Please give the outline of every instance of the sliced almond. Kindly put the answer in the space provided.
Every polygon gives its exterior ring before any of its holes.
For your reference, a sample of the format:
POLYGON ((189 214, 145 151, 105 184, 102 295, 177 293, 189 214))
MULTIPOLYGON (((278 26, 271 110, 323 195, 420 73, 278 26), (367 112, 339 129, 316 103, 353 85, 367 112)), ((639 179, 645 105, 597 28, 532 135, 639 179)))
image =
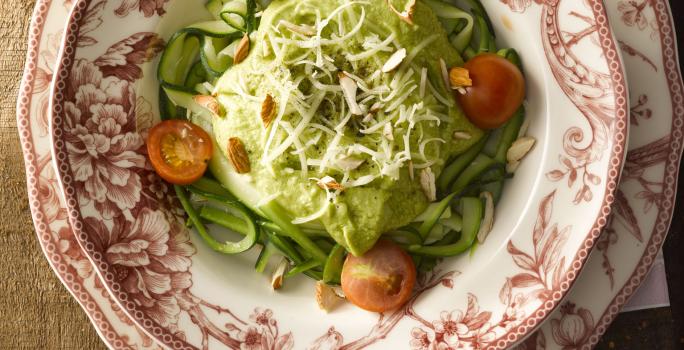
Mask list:
POLYGON ((246 58, 249 53, 250 49, 250 39, 248 34, 245 34, 242 38, 241 40, 236 47, 233 62, 234 64, 238 64, 242 62, 246 58))
POLYGON ((195 102, 204 108, 212 112, 213 114, 218 115, 220 114, 220 106, 217 100, 213 96, 207 95, 197 95, 192 98, 195 102))
POLYGON ((233 137, 229 139, 228 146, 228 156, 230 161, 237 173, 242 174, 250 173, 251 169, 249 158, 245 148, 241 140, 237 137, 233 137))
POLYGON ((507 162, 510 163, 518 162, 524 158, 528 154, 535 144, 537 140, 532 137, 525 136, 517 139, 511 146, 507 152, 507 162))
POLYGON ((284 277, 289 267, 289 263, 286 258, 282 258, 278 264, 275 268, 272 274, 271 283, 273 290, 276 290, 281 288, 283 284, 284 277))
POLYGON ((338 74, 339 82, 348 105, 353 115, 362 115, 363 112, 358 104, 356 100, 358 86, 355 80, 350 77, 346 72, 339 72, 338 74))
POLYGON ((384 73, 388 73, 396 69, 403 61, 407 56, 407 51, 404 47, 394 53, 383 66, 382 68, 382 72, 384 73))
POLYGON ((357 169, 360 166, 365 162, 365 160, 352 156, 344 156, 339 158, 338 158, 335 163, 337 167, 345 171, 349 171, 357 169))
POLYGON ((317 184, 320 188, 327 190, 339 190, 343 191, 344 187, 340 184, 333 178, 329 176, 325 176, 318 181, 317 184))
POLYGON ((383 136, 390 141, 394 141, 394 136, 392 124, 389 122, 388 122, 384 125, 383 130, 383 136))
POLYGON ((435 176, 430 167, 422 169, 420 173, 420 183, 424 193, 430 203, 436 201, 436 193, 435 176))
POLYGON ((283 20, 281 20, 278 24, 282 26, 293 32, 306 36, 312 36, 316 35, 316 30, 314 27, 306 25, 299 25, 283 20))
POLYGON ((413 17, 415 9, 416 4, 416 0, 409 0, 405 7, 405 10, 401 12, 396 9, 391 2, 391 0, 386 0, 387 3, 391 10, 402 19, 402 20, 411 25, 413 25, 413 17))
POLYGON ((336 293, 332 287, 328 285, 321 281, 316 282, 316 300, 318 304, 319 308, 326 312, 332 311, 343 299, 338 295, 336 293))
POLYGON ((484 243, 487 236, 490 233, 493 226, 494 218, 494 204, 493 195, 489 192, 484 192, 480 194, 480 198, 485 199, 485 209, 483 218, 478 232, 477 237, 479 243, 484 243))
POLYGON ((268 94, 265 99, 262 103, 261 112, 261 116, 262 122, 265 128, 268 128, 273 121, 276 114, 276 105, 275 101, 272 96, 268 94))
POLYGON ((468 132, 464 131, 455 131, 453 134, 453 139, 456 140, 468 140, 472 139, 472 135, 468 132))
POLYGON ((514 162, 508 162, 506 165, 506 172, 510 174, 514 174, 520 165, 521 163, 520 161, 516 161, 514 162))
POLYGON ((449 80, 451 88, 457 90, 462 89, 466 87, 471 87, 473 83, 470 77, 469 72, 466 68, 460 67, 452 67, 449 71, 449 80))

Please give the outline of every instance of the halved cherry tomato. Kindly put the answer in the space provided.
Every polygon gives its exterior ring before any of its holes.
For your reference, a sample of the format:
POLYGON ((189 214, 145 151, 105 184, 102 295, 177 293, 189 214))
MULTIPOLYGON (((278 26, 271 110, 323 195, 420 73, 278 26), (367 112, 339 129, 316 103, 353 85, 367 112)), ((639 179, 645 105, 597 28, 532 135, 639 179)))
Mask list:
POLYGON ((376 312, 382 312, 400 307, 410 298, 416 278, 416 268, 410 256, 397 245, 387 240, 379 240, 372 249, 368 251, 361 257, 357 257, 350 254, 346 257, 341 276, 341 285, 347 299, 357 306, 366 310, 376 312))
POLYGON ((465 88, 466 94, 455 91, 456 97, 469 120, 481 129, 495 129, 506 123, 514 114, 523 102, 525 95, 525 81, 523 75, 516 65, 496 54, 487 53, 478 55, 466 62, 464 66, 469 72, 474 85, 465 88))
POLYGON ((200 127, 187 121, 179 120, 168 120, 160 123, 151 128, 147 140, 148 156, 157 174, 170 183, 180 185, 190 184, 201 178, 207 168, 207 164, 212 155, 213 149, 212 142, 209 135, 200 127))

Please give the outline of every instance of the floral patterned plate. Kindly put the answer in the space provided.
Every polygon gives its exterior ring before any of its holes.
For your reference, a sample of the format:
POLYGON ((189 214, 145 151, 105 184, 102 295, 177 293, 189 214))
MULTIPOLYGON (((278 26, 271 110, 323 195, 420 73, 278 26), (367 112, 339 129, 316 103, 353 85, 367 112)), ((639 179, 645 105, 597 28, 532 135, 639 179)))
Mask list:
POLYGON ((67 212, 61 191, 58 187, 52 160, 50 139, 48 135, 49 89, 67 15, 72 6, 71 0, 38 0, 33 15, 29 36, 27 60, 17 104, 17 121, 26 167, 29 202, 39 243, 50 265, 65 286, 83 308, 103 340, 112 349, 160 349, 159 345, 134 325, 132 321, 112 300, 73 235, 67 217, 67 212))
POLYGON ((57 64, 51 100, 51 131, 57 176, 66 198, 67 213, 75 236, 116 303, 145 332, 170 349, 222 346, 233 348, 347 348, 405 346, 430 339, 420 325, 441 336, 434 339, 438 347, 505 348, 531 332, 556 307, 575 280, 609 216, 624 156, 627 127, 627 92, 620 57, 601 1, 558 1, 530 8, 523 14, 513 14, 505 3, 489 3, 488 10, 497 21, 501 38, 524 52, 530 95, 531 132, 540 142, 512 182, 501 204, 496 226, 486 243, 472 256, 448 260, 433 273, 420 279, 417 293, 404 308, 379 317, 348 306, 326 317, 314 305, 310 282, 291 283, 283 293, 273 294, 251 268, 252 256, 226 257, 210 251, 184 228, 182 214, 165 184, 155 177, 144 157, 144 134, 156 118, 154 60, 173 30, 191 22, 202 2, 193 0, 152 2, 77 0, 69 19, 57 64), (589 19, 599 28, 587 41, 581 33, 567 41, 568 34, 580 31, 589 19), (531 25, 540 19, 544 26, 531 25))
MULTIPOLYGON (((120 312, 108 293, 103 293, 103 288, 79 247, 66 220, 66 211, 61 194, 57 190, 55 174, 50 165, 50 144, 47 137, 47 91, 58 46, 70 1, 38 0, 31 26, 27 64, 18 103, 18 121, 26 163, 30 201, 40 245, 55 272, 67 288, 81 304, 98 332, 109 347, 114 349, 158 347, 136 327, 126 315, 120 312)), ((612 225, 614 232, 605 229, 599 241, 599 248, 607 253, 590 255, 585 270, 566 299, 577 302, 578 307, 569 305, 549 317, 557 322, 544 322, 541 332, 521 346, 528 349, 552 349, 589 347, 597 341, 617 312, 645 277, 643 273, 649 270, 651 253, 664 241, 667 224, 656 230, 656 220, 646 220, 645 215, 654 211, 633 210, 634 220, 640 223, 640 236, 634 237, 624 226, 612 225), (597 284, 605 289, 596 303, 586 303, 581 294, 597 284), (610 262, 610 274, 604 273, 603 260, 610 262), (626 246, 612 247, 619 242, 631 243, 626 246), (568 329, 574 324, 580 326, 572 330, 568 329)), ((667 80, 669 91, 662 106, 672 106, 673 110, 657 110, 654 103, 642 109, 646 103, 637 102, 632 109, 634 114, 649 120, 648 124, 637 121, 632 126, 632 140, 641 130, 662 125, 671 135, 668 143, 681 142, 681 125, 678 121, 680 132, 674 134, 672 128, 675 119, 682 119, 683 101, 680 96, 675 102, 675 93, 683 90, 676 69, 675 42, 666 0, 643 2, 631 9, 620 1, 608 1, 609 15, 618 38, 630 38, 632 42, 622 46, 629 78, 643 66, 655 66, 657 61, 669 65, 673 77, 668 79, 664 69, 652 68, 654 72, 646 81, 667 80), (658 41, 632 36, 634 30, 656 33, 662 38, 669 38, 667 48, 658 41), (650 51, 638 50, 634 48, 647 46, 650 51), (648 53, 652 58, 642 59, 648 53), (661 15, 655 16, 656 7, 661 15)), ((647 208, 657 208, 666 222, 672 214, 672 207, 661 205, 674 199, 672 191, 669 197, 656 189, 657 196, 632 196, 632 207, 647 209, 646 204, 654 203, 647 208)), ((653 147, 651 153, 659 154, 651 167, 663 176, 676 176, 676 167, 666 167, 667 154, 673 154, 672 163, 678 159, 679 151, 674 145, 667 152, 657 151, 666 147, 653 147)), ((416 337, 411 344, 416 349, 427 348, 438 336, 425 329, 413 332, 416 337)), ((620 182, 620 191, 639 192, 643 180, 620 182)), ((643 90, 654 96, 658 88, 645 85, 643 90)), ((629 155, 639 153, 631 145, 629 155)))
MULTIPOLYGON (((569 294, 561 307, 555 311, 534 336, 527 339, 523 349, 590 349, 595 345, 622 308, 647 276, 667 235, 674 208, 681 157, 684 126, 684 88, 677 55, 676 38, 668 0, 607 0, 606 5, 612 26, 622 51, 630 85, 631 104, 629 149, 611 218, 574 289, 569 294)), ((586 28, 581 35, 588 36, 601 29, 592 21, 586 18, 586 28)), ((518 7, 522 12, 526 7, 518 7)))

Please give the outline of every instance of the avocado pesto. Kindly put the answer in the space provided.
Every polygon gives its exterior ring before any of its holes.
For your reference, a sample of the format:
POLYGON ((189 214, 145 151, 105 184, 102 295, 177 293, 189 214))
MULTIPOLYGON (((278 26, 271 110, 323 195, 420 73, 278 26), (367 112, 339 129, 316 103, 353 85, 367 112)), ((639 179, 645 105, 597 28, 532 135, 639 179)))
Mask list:
POLYGON ((449 66, 462 64, 459 54, 450 44, 446 33, 429 7, 421 2, 416 5, 414 25, 409 27, 382 2, 361 2, 304 0, 274 2, 264 11, 253 47, 245 61, 231 68, 218 80, 214 92, 226 114, 213 116, 213 133, 218 145, 227 145, 229 137, 239 137, 250 155, 251 172, 247 175, 261 197, 277 195, 274 199, 299 223, 320 221, 333 238, 356 256, 366 252, 383 233, 405 225, 425 210, 429 201, 420 183, 420 172, 430 171, 438 177, 446 160, 466 149, 482 137, 482 132, 473 126, 459 111, 441 77, 439 61, 443 56, 449 66), (341 88, 338 73, 350 76, 357 89, 358 111, 352 111, 341 88), (259 117, 266 95, 272 95, 277 109, 275 119, 267 129, 259 117), (404 48, 409 54, 395 70, 386 73, 381 70, 391 55, 404 48), (340 185, 340 189, 321 188, 316 184, 327 176, 340 185), (472 135, 468 140, 454 140, 453 135, 457 130, 472 135), (310 33, 300 34, 295 25, 310 29, 310 33), (413 164, 414 175, 409 174, 409 163, 413 164))
MULTIPOLYGON (((512 48, 497 51, 492 26, 479 0, 468 0, 473 12, 467 12, 440 0, 276 0, 257 3, 253 0, 210 0, 205 7, 214 19, 184 28, 171 38, 159 64, 161 118, 182 121, 202 128, 209 139, 199 136, 202 147, 213 147, 208 165, 210 172, 201 179, 177 180, 159 168, 170 165, 150 158, 158 173, 175 186, 182 205, 200 236, 215 250, 234 255, 259 245, 262 249, 255 268, 262 273, 273 256, 282 255, 286 259, 275 269, 273 287, 279 279, 301 273, 328 284, 345 284, 344 256, 348 253, 356 257, 371 256, 375 246, 389 249, 387 240, 402 247, 400 255, 410 253, 419 269, 430 269, 440 257, 458 255, 484 239, 491 228, 494 204, 501 196, 505 179, 531 148, 535 140, 522 142, 524 85, 517 54, 512 48), (480 68, 470 63, 487 58, 493 62, 490 68, 521 75, 522 87, 514 92, 521 96, 512 112, 482 128, 482 115, 472 112, 468 97, 488 83, 473 74, 480 68), (205 224, 218 224, 244 236, 238 242, 218 242, 205 224)), ((188 136, 180 130, 179 145, 188 136)))

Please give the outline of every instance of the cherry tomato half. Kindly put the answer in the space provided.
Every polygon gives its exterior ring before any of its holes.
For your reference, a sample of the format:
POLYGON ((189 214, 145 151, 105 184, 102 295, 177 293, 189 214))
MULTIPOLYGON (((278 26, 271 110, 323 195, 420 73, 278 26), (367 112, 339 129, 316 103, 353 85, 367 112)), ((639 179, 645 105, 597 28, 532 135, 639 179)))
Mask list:
POLYGON ((160 123, 151 128, 147 140, 148 156, 157 174, 170 183, 180 185, 190 184, 201 178, 207 168, 207 164, 212 155, 213 149, 212 142, 209 135, 200 127, 187 121, 179 120, 168 120, 160 123))
POLYGON ((347 299, 357 306, 366 310, 376 312, 382 312, 400 307, 411 297, 412 291, 416 278, 416 268, 410 256, 397 245, 387 240, 379 240, 373 248, 360 257, 349 254, 345 261, 341 276, 341 285, 347 299))
POLYGON ((525 95, 525 81, 523 75, 516 65, 496 54, 487 53, 478 55, 466 62, 464 66, 469 72, 474 85, 465 88, 466 93, 455 92, 456 97, 469 120, 481 129, 495 129, 506 123, 514 114, 523 102, 525 95))

